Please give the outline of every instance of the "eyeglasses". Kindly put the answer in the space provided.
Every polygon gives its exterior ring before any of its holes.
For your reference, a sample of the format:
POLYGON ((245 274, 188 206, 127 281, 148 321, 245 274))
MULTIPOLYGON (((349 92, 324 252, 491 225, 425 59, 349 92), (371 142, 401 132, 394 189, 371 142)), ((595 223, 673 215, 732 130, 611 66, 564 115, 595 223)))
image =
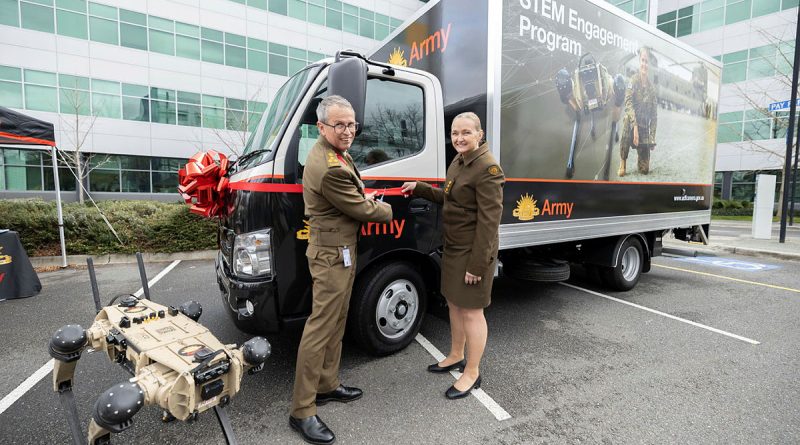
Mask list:
POLYGON ((356 122, 352 122, 347 124, 342 123, 338 123, 334 125, 332 125, 319 121, 324 125, 334 128, 335 132, 338 134, 342 134, 346 129, 353 133, 357 132, 360 127, 360 123, 356 122))

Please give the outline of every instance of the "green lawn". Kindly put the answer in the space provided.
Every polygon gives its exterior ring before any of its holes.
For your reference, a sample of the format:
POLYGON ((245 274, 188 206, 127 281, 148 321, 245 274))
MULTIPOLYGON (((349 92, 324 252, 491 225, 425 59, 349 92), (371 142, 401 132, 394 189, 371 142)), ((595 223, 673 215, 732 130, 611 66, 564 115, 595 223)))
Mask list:
MULTIPOLYGON (((724 220, 745 221, 752 221, 752 216, 730 216, 712 215, 712 221, 717 220, 724 220)), ((778 222, 780 221, 777 217, 773 217, 773 222, 778 222)))

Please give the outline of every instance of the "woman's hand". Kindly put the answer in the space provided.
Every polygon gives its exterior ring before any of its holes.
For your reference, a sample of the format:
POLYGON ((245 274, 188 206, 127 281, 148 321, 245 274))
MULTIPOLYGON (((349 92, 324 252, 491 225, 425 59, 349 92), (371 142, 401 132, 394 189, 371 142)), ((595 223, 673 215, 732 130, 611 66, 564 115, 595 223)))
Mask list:
POLYGON ((466 272, 464 280, 466 285, 477 284, 481 281, 481 277, 479 276, 474 275, 468 272, 466 272))
POLYGON ((404 182, 401 187, 401 191, 406 197, 412 194, 417 184, 416 182, 404 182))
POLYGON ((377 193, 377 191, 372 191, 374 192, 366 193, 365 195, 365 199, 368 200, 374 200, 375 197, 377 193))

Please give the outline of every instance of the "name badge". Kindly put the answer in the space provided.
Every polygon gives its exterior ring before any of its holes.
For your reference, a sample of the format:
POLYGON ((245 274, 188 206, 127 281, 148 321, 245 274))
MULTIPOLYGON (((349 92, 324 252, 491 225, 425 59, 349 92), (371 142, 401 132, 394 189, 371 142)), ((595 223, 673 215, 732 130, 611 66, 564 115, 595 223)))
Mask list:
POLYGON ((349 247, 344 247, 342 250, 344 263, 344 267, 351 267, 352 263, 350 253, 349 247))

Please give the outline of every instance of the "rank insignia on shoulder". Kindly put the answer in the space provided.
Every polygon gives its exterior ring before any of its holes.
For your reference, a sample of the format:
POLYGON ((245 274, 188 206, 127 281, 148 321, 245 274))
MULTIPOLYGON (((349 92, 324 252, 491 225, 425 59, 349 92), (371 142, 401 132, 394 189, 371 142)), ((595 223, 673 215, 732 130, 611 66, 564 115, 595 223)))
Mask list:
POLYGON ((332 153, 328 153, 327 160, 328 166, 331 167, 335 167, 340 165, 339 161, 336 156, 332 153))
POLYGON ((500 172, 499 166, 493 165, 488 168, 488 173, 495 176, 499 174, 500 172))

